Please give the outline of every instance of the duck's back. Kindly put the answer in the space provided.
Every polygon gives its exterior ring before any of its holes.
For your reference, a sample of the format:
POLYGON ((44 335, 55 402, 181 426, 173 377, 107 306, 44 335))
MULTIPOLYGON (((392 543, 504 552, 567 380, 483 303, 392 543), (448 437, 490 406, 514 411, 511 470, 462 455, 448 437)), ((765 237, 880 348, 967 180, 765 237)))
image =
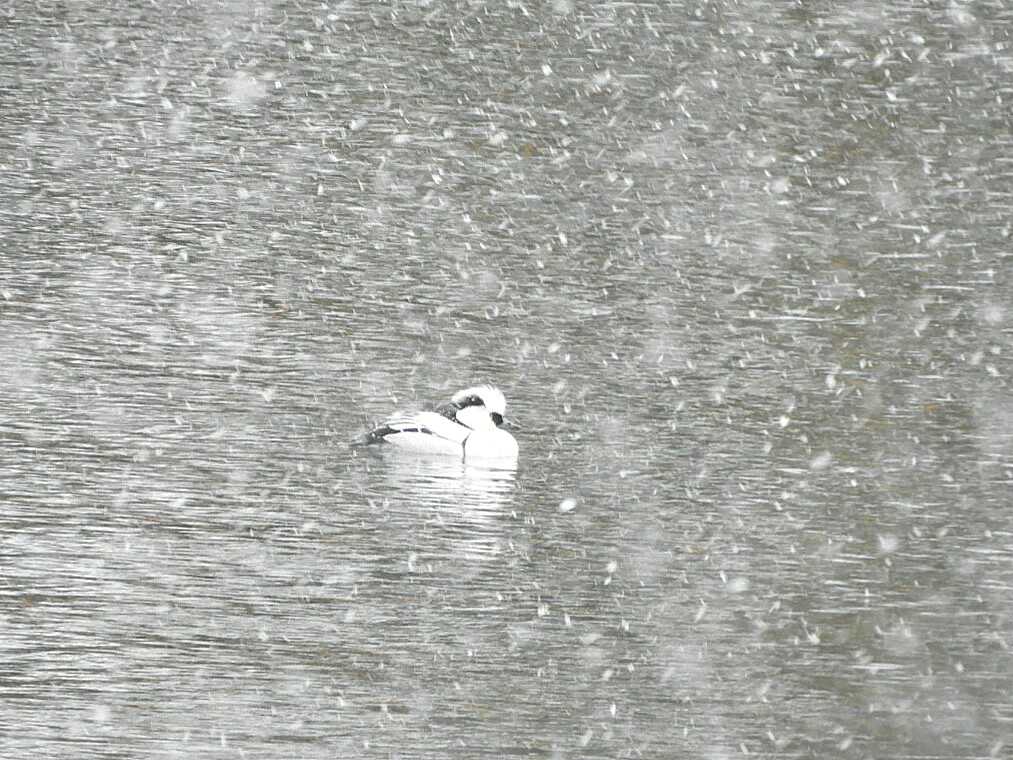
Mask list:
POLYGON ((420 412, 415 414, 392 416, 367 434, 367 443, 378 443, 389 444, 400 449, 422 453, 463 455, 463 445, 469 434, 469 429, 435 412, 420 412))

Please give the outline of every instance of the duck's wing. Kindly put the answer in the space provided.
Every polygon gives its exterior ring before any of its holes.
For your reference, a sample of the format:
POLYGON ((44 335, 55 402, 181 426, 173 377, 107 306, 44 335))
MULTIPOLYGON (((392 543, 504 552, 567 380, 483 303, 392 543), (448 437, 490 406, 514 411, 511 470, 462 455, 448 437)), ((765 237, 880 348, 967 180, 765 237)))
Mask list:
POLYGON ((412 414, 391 416, 385 420, 366 435, 366 443, 383 442, 397 442, 393 439, 400 435, 429 436, 461 446, 472 430, 437 412, 418 412, 412 414))

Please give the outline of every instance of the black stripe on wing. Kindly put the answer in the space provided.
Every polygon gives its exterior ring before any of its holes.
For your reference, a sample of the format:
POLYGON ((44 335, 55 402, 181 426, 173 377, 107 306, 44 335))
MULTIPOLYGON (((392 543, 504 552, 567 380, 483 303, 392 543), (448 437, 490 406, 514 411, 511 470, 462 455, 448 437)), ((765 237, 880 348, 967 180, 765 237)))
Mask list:
POLYGON ((400 433, 420 433, 430 435, 435 435, 432 430, 423 426, 406 424, 406 425, 393 426, 389 424, 384 424, 377 427, 365 435, 363 443, 368 444, 379 443, 383 443, 388 436, 400 433))

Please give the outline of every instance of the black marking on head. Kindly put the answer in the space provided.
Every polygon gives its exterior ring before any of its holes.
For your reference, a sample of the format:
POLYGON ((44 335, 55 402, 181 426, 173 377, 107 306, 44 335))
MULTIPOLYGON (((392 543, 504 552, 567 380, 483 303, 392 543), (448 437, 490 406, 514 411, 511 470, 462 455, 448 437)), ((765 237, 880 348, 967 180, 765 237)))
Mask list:
POLYGON ((493 412, 490 416, 491 416, 492 420, 497 427, 502 426, 504 422, 503 416, 497 412, 493 412))
POLYGON ((437 407, 435 411, 446 418, 454 421, 458 421, 456 415, 459 410, 472 406, 483 406, 484 402, 481 397, 476 394, 473 394, 459 401, 451 401, 437 407))

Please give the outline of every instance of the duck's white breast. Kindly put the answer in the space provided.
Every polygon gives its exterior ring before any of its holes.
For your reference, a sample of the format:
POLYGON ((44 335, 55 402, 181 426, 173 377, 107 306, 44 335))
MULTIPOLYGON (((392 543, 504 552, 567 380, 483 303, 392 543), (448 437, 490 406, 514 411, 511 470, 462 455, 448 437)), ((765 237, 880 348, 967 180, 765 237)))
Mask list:
POLYGON ((478 430, 471 433, 464 443, 464 455, 466 459, 516 459, 519 453, 519 449, 516 439, 507 431, 495 428, 488 430, 478 430))

